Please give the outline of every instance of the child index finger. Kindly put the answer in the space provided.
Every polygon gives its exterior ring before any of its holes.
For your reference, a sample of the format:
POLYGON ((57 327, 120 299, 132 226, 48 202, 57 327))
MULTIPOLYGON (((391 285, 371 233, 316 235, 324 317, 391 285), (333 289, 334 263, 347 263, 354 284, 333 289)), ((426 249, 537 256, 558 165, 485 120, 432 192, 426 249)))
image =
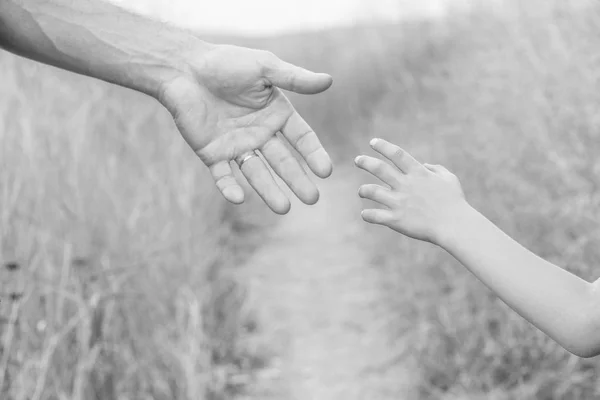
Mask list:
POLYGON ((388 159, 399 169, 406 174, 408 174, 426 168, 407 152, 398 146, 391 143, 383 139, 375 138, 370 141, 371 147, 376 151, 388 159))

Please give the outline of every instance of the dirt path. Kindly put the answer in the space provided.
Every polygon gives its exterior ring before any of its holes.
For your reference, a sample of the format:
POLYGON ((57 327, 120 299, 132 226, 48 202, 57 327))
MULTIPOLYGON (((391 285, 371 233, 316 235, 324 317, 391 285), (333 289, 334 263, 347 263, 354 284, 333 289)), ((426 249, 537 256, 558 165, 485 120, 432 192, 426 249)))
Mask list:
POLYGON ((320 183, 321 199, 317 206, 307 207, 297 202, 292 204, 292 211, 278 222, 265 239, 266 244, 260 248, 240 271, 240 277, 249 290, 248 306, 258 313, 259 332, 256 340, 276 355, 253 389, 255 399, 349 400, 356 399, 407 399, 409 375, 406 366, 389 364, 401 351, 387 332, 386 324, 390 319, 389 309, 382 297, 376 269, 370 267, 369 241, 364 238, 365 225, 360 218, 360 201, 356 195, 358 183, 353 181, 348 172, 338 171, 333 177, 320 183))

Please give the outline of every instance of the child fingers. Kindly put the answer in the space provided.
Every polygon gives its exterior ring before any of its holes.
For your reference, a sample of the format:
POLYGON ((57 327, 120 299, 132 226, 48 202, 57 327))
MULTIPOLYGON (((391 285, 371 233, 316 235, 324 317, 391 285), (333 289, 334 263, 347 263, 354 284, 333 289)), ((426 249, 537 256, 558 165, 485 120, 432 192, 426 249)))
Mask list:
POLYGON ((373 184, 367 184, 360 187, 358 193, 360 197, 377 202, 388 207, 392 207, 395 202, 394 196, 390 190, 379 185, 373 184))
POLYGON ((396 169, 385 161, 369 156, 358 156, 355 160, 356 166, 370 173, 390 186, 395 188, 399 186, 403 175, 396 169))
POLYGON ((361 212, 361 215, 364 221, 372 224, 389 225, 393 220, 393 214, 389 210, 375 209, 366 209, 361 212))
POLYGON ((370 144, 375 151, 387 158, 403 172, 406 174, 425 169, 426 168, 407 152, 401 148, 385 140, 376 138, 371 140, 370 144))

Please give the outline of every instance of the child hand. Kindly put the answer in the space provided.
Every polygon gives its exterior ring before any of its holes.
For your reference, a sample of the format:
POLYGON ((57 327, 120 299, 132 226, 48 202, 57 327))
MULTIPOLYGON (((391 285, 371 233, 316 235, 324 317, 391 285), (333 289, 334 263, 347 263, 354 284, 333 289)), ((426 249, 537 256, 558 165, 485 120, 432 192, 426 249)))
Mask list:
POLYGON ((393 165, 377 158, 362 155, 355 158, 355 164, 360 168, 372 174, 388 185, 390 188, 374 184, 362 185, 359 190, 359 196, 380 203, 389 209, 367 209, 362 211, 362 217, 366 222, 383 225, 412 238, 431 242, 439 245, 443 237, 451 234, 453 227, 460 223, 461 215, 470 208, 466 201, 458 178, 441 165, 421 164, 401 148, 382 139, 373 139, 370 143, 373 149, 391 161, 393 165))

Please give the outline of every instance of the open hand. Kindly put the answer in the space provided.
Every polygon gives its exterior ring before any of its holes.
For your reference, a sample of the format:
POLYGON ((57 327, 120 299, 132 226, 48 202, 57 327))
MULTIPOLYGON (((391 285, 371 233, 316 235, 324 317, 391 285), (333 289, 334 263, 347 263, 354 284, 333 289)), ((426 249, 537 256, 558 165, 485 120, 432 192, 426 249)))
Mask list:
POLYGON ((369 184, 360 187, 358 196, 380 203, 388 209, 367 209, 362 212, 362 217, 366 222, 383 225, 412 238, 439 244, 440 238, 452 229, 453 224, 460 223, 460 215, 468 206, 458 178, 441 165, 422 164, 401 148, 382 139, 373 139, 370 143, 373 149, 389 160, 391 164, 380 159, 368 156, 359 156, 354 160, 358 167, 372 174, 388 186, 369 184))
POLYGON ((328 74, 317 74, 285 62, 268 52, 227 45, 217 45, 199 57, 189 56, 190 73, 179 76, 164 84, 159 99, 173 115, 178 128, 186 141, 209 169, 219 190, 228 201, 237 204, 244 202, 244 192, 234 177, 230 163, 235 160, 249 183, 274 212, 281 214, 289 212, 290 202, 271 175, 268 166, 285 182, 299 199, 307 204, 317 203, 319 194, 315 185, 309 178, 300 164, 277 135, 278 131, 298 151, 314 174, 324 179, 332 173, 332 163, 316 134, 297 112, 280 89, 288 90, 303 94, 317 94, 329 88, 333 80, 328 74), (254 156, 260 153, 262 157, 254 156))

